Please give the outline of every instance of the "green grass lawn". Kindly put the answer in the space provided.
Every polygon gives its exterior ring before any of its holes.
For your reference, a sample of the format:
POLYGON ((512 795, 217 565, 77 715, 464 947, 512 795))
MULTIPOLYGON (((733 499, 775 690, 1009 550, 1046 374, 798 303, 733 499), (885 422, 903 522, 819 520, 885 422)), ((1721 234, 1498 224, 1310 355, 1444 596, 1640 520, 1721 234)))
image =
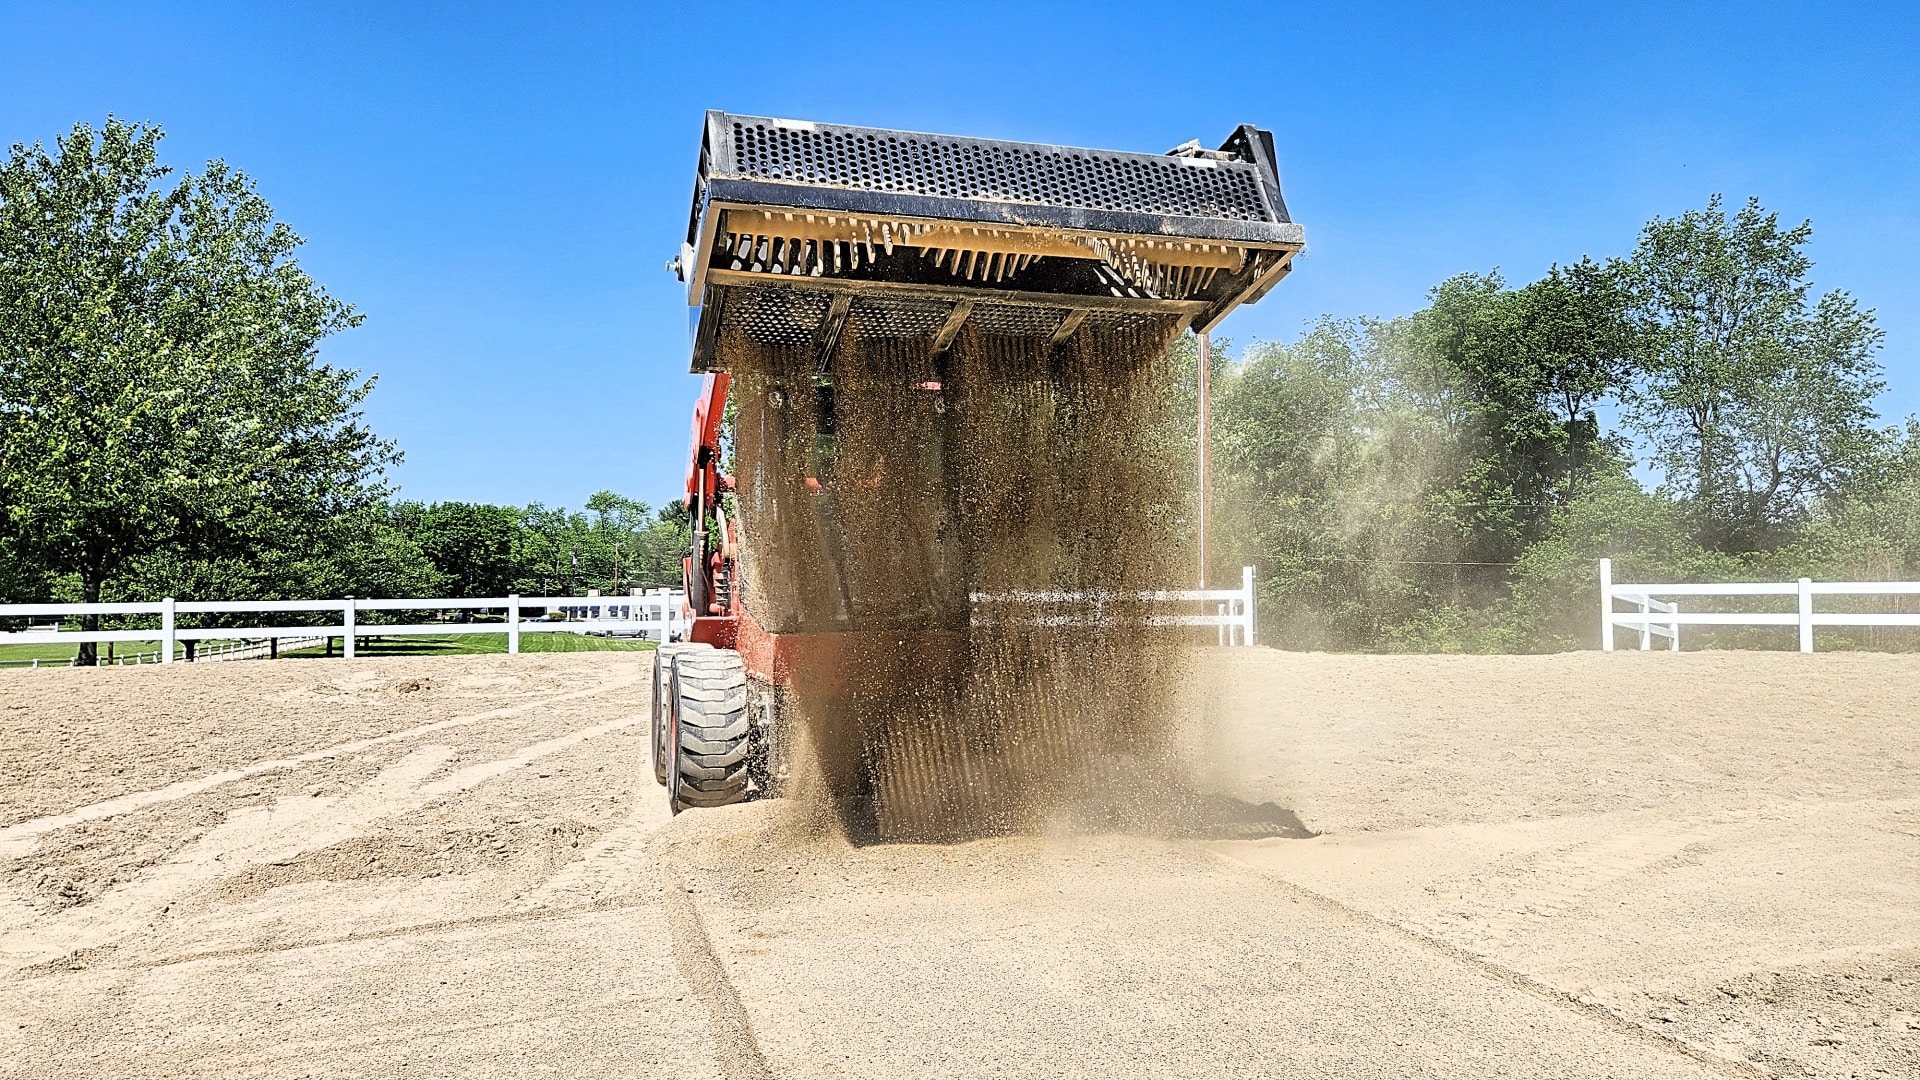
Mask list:
MULTIPOLYGON (((78 645, 71 643, 45 643, 0 646, 0 661, 10 667, 37 659, 43 664, 59 665, 68 663, 78 652, 78 645)), ((159 649, 158 640, 149 642, 112 642, 116 657, 129 656, 135 653, 153 653, 159 649)), ((106 662, 108 643, 101 643, 96 646, 102 663, 106 662)))
MULTIPOLYGON (((73 644, 54 643, 0 646, 0 662, 6 662, 11 666, 19 662, 38 660, 45 664, 50 663, 63 664, 71 660, 77 653, 77 646, 73 644)), ((156 645, 150 643, 123 643, 115 643, 116 652, 153 651, 156 645)), ((97 647, 104 659, 106 645, 103 644, 97 647)))
MULTIPOLYGON (((356 657, 506 653, 506 633, 453 635, 442 637, 411 636, 380 639, 360 638, 356 644, 356 657)), ((520 639, 522 652, 645 651, 656 648, 652 642, 637 639, 590 637, 568 633, 523 633, 520 639)), ((284 657, 324 657, 324 649, 314 649, 282 653, 284 657)), ((339 656, 340 645, 336 640, 333 655, 339 656)))

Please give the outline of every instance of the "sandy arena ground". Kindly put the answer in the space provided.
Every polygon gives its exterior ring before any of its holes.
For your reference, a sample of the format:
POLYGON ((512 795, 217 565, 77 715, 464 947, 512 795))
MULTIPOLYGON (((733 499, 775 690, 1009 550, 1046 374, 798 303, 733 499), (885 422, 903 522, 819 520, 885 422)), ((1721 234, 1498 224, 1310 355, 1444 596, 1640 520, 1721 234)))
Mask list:
POLYGON ((1546 657, 1375 657, 1210 652, 1194 741, 1209 748, 1211 783, 1243 823, 1288 808, 1321 836, 1265 839, 1062 836, 859 849, 809 833, 792 803, 768 802, 670 818, 646 762, 646 654, 528 655, 0 672, 0 1077, 882 1077, 1131 1076, 1494 1077, 1920 1076, 1920 738, 1913 704, 1920 657, 1830 654, 1580 654, 1546 657))

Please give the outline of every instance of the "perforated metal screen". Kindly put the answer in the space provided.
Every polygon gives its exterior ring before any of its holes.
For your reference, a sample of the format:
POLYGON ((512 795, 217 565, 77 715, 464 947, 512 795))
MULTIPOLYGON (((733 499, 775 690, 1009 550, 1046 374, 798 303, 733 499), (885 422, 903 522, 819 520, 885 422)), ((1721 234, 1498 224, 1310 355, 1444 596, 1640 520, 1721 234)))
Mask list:
POLYGON ((731 139, 731 175, 749 179, 934 197, 989 200, 1046 206, 1259 222, 1278 220, 1263 197, 1256 167, 1244 162, 1200 160, 820 125, 795 125, 757 118, 731 117, 724 130, 731 139))
MULTIPOLYGON (((768 345, 803 346, 812 341, 832 302, 829 294, 786 288, 737 288, 731 293, 724 320, 728 328, 768 345)), ((954 306, 949 302, 910 297, 856 299, 850 308, 848 328, 853 337, 868 339, 932 338, 942 328, 954 306)), ((967 324, 983 333, 1002 336, 1046 338, 1074 310, 1069 307, 976 303, 967 324)), ((1096 310, 1088 312, 1082 326, 1109 331, 1130 330, 1175 317, 1162 312, 1135 312, 1096 310)))

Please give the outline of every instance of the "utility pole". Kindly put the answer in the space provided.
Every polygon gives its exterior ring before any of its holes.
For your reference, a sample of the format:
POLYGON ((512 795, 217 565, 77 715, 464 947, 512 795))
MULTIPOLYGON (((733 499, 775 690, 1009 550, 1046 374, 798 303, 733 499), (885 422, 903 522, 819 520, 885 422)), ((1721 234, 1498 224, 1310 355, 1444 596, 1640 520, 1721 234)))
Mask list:
POLYGON ((1198 333, 1197 365, 1198 369, 1198 480, 1199 492, 1198 531, 1199 589, 1207 588, 1208 544, 1208 526, 1210 514, 1209 451, 1210 416, 1210 350, 1209 331, 1203 330, 1198 333))

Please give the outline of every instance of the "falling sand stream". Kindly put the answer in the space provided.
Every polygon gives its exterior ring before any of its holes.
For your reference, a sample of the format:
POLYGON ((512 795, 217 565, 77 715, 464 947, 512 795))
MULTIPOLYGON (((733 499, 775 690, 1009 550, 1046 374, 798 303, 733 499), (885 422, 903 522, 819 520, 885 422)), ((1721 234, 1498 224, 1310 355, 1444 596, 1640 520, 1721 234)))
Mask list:
POLYGON ((766 345, 741 336, 721 342, 734 373, 734 448, 744 601, 763 626, 775 632, 834 635, 793 672, 796 793, 834 811, 852 832, 890 840, 942 840, 1080 824, 1122 824, 1177 766, 1170 716, 1181 685, 1182 638, 1151 621, 1155 605, 1141 593, 1176 586, 1191 563, 1175 374, 1165 356, 1178 326, 1171 318, 1141 317, 1127 330, 1083 328, 1057 346, 1021 328, 968 325, 943 355, 932 352, 929 336, 885 337, 879 319, 865 326, 857 308, 824 371, 807 345, 766 345))

